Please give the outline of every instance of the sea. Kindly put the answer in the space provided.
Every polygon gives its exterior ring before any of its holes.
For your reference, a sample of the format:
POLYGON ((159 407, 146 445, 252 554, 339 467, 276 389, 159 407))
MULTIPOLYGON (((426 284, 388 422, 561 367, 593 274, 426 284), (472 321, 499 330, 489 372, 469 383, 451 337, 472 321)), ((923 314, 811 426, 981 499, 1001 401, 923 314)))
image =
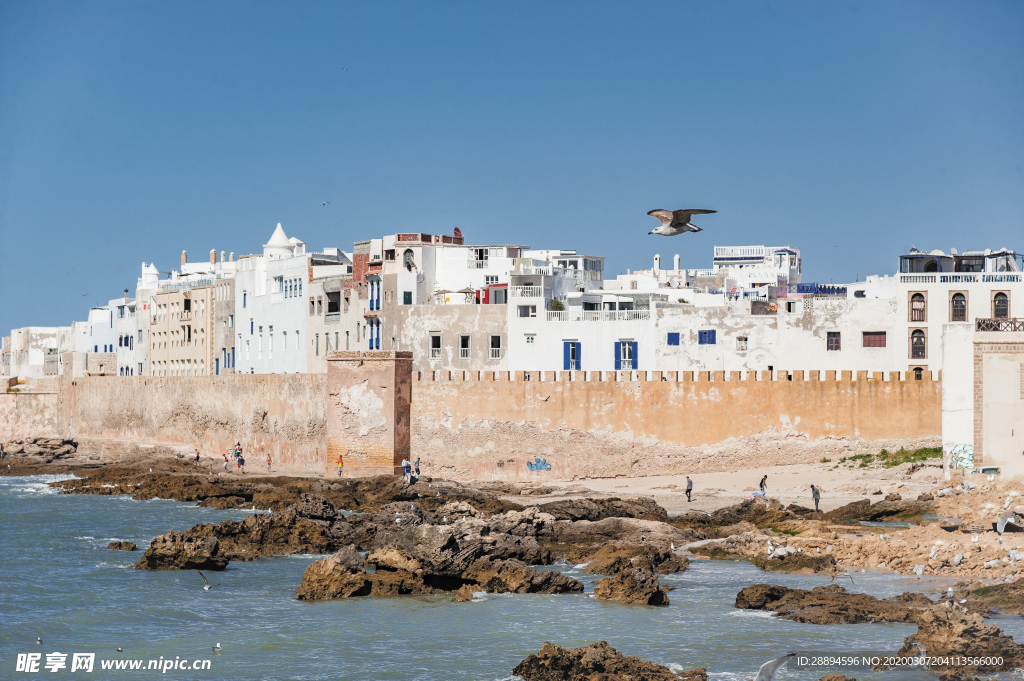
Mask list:
MULTIPOLYGON (((591 598, 597 576, 587 573, 585 564, 551 566, 584 582, 584 595, 486 595, 470 603, 454 603, 450 596, 367 598, 308 603, 293 598, 307 565, 324 556, 300 555, 231 563, 225 572, 205 573, 215 588, 204 592, 202 578, 194 571, 147 571, 130 569, 152 538, 169 530, 242 518, 253 511, 207 509, 172 500, 137 501, 125 496, 62 495, 48 486, 60 476, 0 477, 0 679, 26 678, 35 653, 36 677, 95 679, 165 678, 188 679, 475 681, 511 680, 513 667, 548 641, 567 648, 605 640, 619 651, 680 670, 705 667, 713 681, 749 681, 764 662, 792 651, 807 658, 892 655, 916 626, 904 624, 818 625, 796 623, 733 607, 737 592, 750 584, 769 583, 808 589, 829 582, 819 575, 767 574, 745 562, 694 560, 686 572, 661 578, 671 590, 669 607, 627 606, 591 598), (133 553, 106 550, 112 540, 133 540, 141 549, 133 553), (93 671, 71 670, 74 660, 84 666, 92 654, 93 671)), ((775 674, 777 680, 815 679, 834 671, 859 679, 935 679, 920 666, 877 673, 865 667, 827 667, 795 663, 796 657, 775 674)), ((847 588, 885 598, 909 590, 937 593, 947 583, 866 571, 844 581, 847 588)), ((1024 634, 1024 617, 998 617, 994 621, 1019 641, 1024 634)))

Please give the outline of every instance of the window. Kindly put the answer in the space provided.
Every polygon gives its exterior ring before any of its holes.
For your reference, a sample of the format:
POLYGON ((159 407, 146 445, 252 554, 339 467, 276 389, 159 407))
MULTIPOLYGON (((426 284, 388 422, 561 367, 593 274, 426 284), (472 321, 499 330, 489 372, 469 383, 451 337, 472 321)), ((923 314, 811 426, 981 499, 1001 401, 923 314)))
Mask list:
POLYGON ((615 371, 638 369, 636 360, 638 353, 638 344, 631 340, 623 340, 615 343, 615 371))
POLYGON ((183 309, 186 313, 191 311, 191 299, 186 297, 183 301, 183 309))
POLYGON ((672 346, 678 346, 680 343, 679 339, 681 335, 677 332, 671 332, 667 334, 667 345, 672 346))
POLYGON ((866 298, 866 294, 864 290, 855 290, 853 296, 854 294, 854 298, 866 298))
POLYGON ((253 335, 254 331, 254 323, 252 317, 250 320, 250 335, 253 335))
POLYGON ((915 293, 911 295, 910 306, 910 321, 915 322, 922 322, 926 321, 926 306, 924 294, 919 293, 915 293))
POLYGON ((533 305, 519 305, 518 308, 518 316, 521 318, 533 318, 537 316, 537 306, 533 305))
POLYGON ((460 335, 459 340, 459 353, 460 359, 470 359, 471 353, 471 337, 468 335, 460 335))
POLYGON ((745 336, 740 336, 736 338, 737 344, 736 350, 742 352, 747 350, 748 338, 745 336))
POLYGON ((498 275, 485 275, 485 285, 492 285, 498 283, 498 275))
POLYGON ((309 312, 309 316, 315 316, 315 299, 311 297, 309 300, 310 305, 309 312))
POLYGON ((246 309, 247 301, 247 292, 243 290, 242 301, 242 307, 246 309))
POLYGON ((917 367, 913 369, 915 380, 919 381, 923 380, 923 368, 917 367))
POLYGON ((526 334, 525 339, 526 344, 534 344, 535 342, 535 336, 531 334, 526 334))
POLYGON ((319 346, 320 338, 319 333, 315 334, 315 356, 319 356, 319 346))
POLYGON ((716 344, 716 330, 698 330, 698 345, 711 345, 716 344))
POLYGON ((786 313, 796 313, 796 301, 786 301, 786 313))
POLYGON ((284 293, 284 283, 283 276, 278 276, 273 278, 273 293, 284 293))
POLYGON ((438 334, 430 334, 430 359, 441 359, 441 336, 438 334))
POLYGON ((506 304, 507 300, 507 290, 504 288, 497 289, 493 289, 491 293, 491 304, 506 304))
POLYGON ((827 332, 827 351, 841 351, 841 336, 840 332, 827 332))
POLYGON ((346 350, 350 350, 350 332, 346 330, 346 350))
POLYGON ((414 252, 410 249, 406 249, 403 255, 403 259, 404 265, 409 272, 415 267, 415 259, 414 252))
POLYGON ((993 298, 993 318, 1000 319, 1007 319, 1009 316, 1009 300, 1007 294, 1002 292, 997 292, 993 298))
POLYGON ((340 313, 340 291, 338 292, 330 292, 326 293, 327 299, 327 313, 340 313))
POLYGON ((886 347, 886 332, 863 332, 863 347, 867 347, 882 348, 886 347))
POLYGON ((235 315, 232 314, 228 315, 228 328, 234 328, 234 316, 235 315))
POLYGON ((501 359, 502 355, 502 340, 500 335, 491 335, 489 339, 489 359, 501 359))
POLYGON ((926 359, 926 340, 925 331, 918 329, 911 332, 911 359, 926 359))
POLYGON ((403 305, 412 305, 412 291, 403 291, 403 305))
POLYGON ((299 330, 295 330, 295 349, 298 350, 300 349, 300 334, 299 330))
POLYGON ((962 293, 956 293, 952 296, 951 303, 951 311, 950 320, 954 322, 960 322, 967 321, 967 297, 962 293))
POLYGON ((581 344, 577 341, 572 340, 563 342, 563 370, 581 370, 581 344))

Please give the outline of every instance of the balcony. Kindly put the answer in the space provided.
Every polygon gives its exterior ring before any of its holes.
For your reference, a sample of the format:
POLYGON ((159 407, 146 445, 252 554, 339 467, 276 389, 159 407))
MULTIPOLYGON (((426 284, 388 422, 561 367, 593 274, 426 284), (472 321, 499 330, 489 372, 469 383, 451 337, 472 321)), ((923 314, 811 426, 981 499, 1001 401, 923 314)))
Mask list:
POLYGON ((495 348, 491 347, 493 348, 489 348, 489 359, 496 360, 501 359, 502 355, 502 348, 495 348))
POLYGON ((1024 318, 986 319, 978 318, 976 321, 976 331, 983 332, 1024 332, 1024 318))
POLYGON ((327 313, 325 316, 325 324, 338 324, 340 321, 340 313, 327 313))
POLYGON ((469 269, 486 269, 488 266, 488 260, 469 260, 469 269))
POLYGON ((178 318, 179 320, 186 321, 191 319, 191 311, 183 311, 179 313, 178 318))
POLYGON ((901 283, 935 283, 937 278, 936 275, 901 275, 900 278, 901 283))
POLYGON ((460 359, 470 359, 471 353, 471 348, 460 348, 459 353, 460 359))
POLYGON ((572 309, 568 310, 547 312, 547 321, 558 322, 601 321, 645 321, 650 320, 650 310, 592 310, 572 309))
POLYGON ((510 297, 517 298, 543 297, 543 287, 537 286, 509 286, 510 297))

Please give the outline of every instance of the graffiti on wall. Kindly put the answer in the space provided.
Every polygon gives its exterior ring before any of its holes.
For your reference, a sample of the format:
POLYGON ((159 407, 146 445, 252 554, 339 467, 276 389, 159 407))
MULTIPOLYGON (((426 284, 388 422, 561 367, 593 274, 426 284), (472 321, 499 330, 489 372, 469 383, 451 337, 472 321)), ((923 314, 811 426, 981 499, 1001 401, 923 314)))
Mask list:
POLYGON ((950 451, 950 464, 953 469, 974 469, 974 458, 973 444, 957 444, 950 451))

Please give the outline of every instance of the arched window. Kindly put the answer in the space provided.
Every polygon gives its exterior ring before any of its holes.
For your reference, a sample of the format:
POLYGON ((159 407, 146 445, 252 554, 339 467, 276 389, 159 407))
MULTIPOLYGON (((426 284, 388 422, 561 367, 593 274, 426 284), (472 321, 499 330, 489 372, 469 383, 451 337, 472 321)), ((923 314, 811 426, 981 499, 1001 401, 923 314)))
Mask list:
POLYGON ((958 322, 967 321, 967 300, 965 295, 961 293, 955 293, 952 298, 952 308, 951 321, 958 322))
POLYGON ((917 329, 911 333, 911 359, 926 359, 926 340, 924 330, 917 329))
POLYGON ((920 367, 918 367, 914 369, 914 374, 915 380, 920 381, 923 379, 923 369, 920 367))
POLYGON ((995 294, 993 301, 993 317, 997 319, 1005 319, 1009 317, 1009 305, 1008 296, 1004 293, 1000 292, 995 294))
POLYGON ((938 272, 938 265, 935 260, 931 260, 926 263, 924 270, 926 272, 938 272))
POLYGON ((925 296, 920 293, 916 293, 911 296, 911 317, 910 321, 915 322, 922 322, 926 321, 925 296))
POLYGON ((407 270, 411 271, 415 267, 414 252, 410 249, 406 249, 403 255, 404 265, 407 270))

